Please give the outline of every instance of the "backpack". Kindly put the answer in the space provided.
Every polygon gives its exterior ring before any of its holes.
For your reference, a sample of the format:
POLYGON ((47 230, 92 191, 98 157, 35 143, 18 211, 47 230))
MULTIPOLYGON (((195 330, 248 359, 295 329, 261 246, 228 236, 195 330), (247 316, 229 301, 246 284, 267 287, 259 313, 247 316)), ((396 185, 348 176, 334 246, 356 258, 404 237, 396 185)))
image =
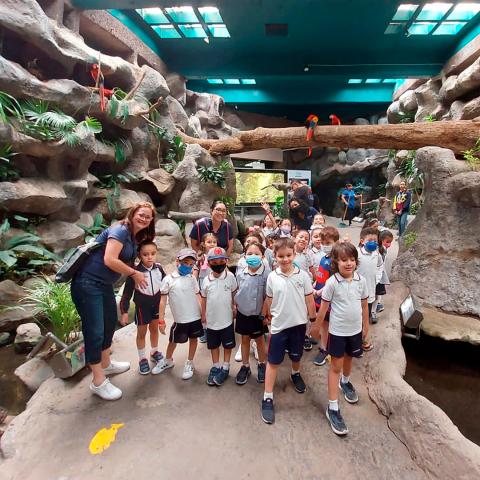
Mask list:
POLYGON ((64 260, 64 262, 55 275, 55 283, 66 283, 73 279, 75 274, 84 263, 93 251, 94 251, 105 244, 93 241, 75 248, 64 260))

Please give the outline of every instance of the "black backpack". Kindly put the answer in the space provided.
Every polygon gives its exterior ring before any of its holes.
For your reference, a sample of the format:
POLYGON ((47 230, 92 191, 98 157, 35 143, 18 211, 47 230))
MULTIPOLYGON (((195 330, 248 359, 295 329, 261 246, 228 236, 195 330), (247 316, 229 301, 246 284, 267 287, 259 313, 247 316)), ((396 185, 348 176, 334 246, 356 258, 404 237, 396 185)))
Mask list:
POLYGON ((75 274, 84 263, 93 251, 94 251, 105 244, 93 241, 75 248, 64 260, 64 262, 55 275, 55 279, 56 283, 66 283, 73 279, 75 274))

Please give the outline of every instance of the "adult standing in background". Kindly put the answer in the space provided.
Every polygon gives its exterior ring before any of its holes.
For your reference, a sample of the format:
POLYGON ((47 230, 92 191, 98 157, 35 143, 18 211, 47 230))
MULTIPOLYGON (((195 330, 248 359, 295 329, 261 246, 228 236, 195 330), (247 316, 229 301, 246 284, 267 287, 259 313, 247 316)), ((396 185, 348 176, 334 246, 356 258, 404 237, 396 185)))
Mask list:
POLYGON ((72 280, 71 289, 72 298, 81 319, 85 348, 86 363, 90 366, 93 376, 90 390, 104 400, 116 400, 122 396, 122 391, 108 380, 108 376, 125 372, 130 368, 130 362, 119 362, 110 359, 110 349, 117 319, 117 308, 113 285, 124 275, 133 279, 136 287, 147 287, 147 282, 143 273, 132 268, 137 254, 137 247, 143 241, 153 241, 155 234, 155 209, 150 203, 142 202, 131 208, 125 219, 107 228, 97 236, 96 240, 102 246, 94 250, 77 272, 72 280))
POLYGON ((349 226, 351 226, 353 217, 354 219, 355 200, 361 196, 356 194, 351 183, 347 183, 345 189, 342 191, 341 198, 342 201, 345 206, 346 212, 345 219, 348 219, 349 223, 349 226))
POLYGON ((396 194, 393 201, 393 213, 398 217, 399 237, 403 234, 406 228, 407 224, 408 215, 410 210, 411 202, 411 191, 407 190, 405 181, 402 181, 399 186, 399 190, 396 194))
POLYGON ((233 249, 233 232, 232 227, 226 218, 227 214, 227 208, 224 202, 215 199, 211 206, 211 218, 204 218, 197 220, 193 226, 189 236, 191 240, 191 245, 194 250, 198 252, 200 248, 200 244, 203 236, 207 233, 213 233, 217 239, 217 246, 225 249, 229 257, 233 249))

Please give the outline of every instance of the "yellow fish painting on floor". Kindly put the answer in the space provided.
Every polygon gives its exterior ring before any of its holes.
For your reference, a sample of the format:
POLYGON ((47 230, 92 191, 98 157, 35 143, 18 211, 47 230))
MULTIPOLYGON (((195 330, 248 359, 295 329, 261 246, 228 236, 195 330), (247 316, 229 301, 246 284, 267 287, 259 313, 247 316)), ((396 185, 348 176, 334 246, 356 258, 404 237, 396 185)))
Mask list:
POLYGON ((118 423, 116 424, 111 424, 110 428, 103 428, 96 433, 92 439, 89 445, 89 450, 92 455, 98 454, 109 448, 111 444, 115 441, 116 435, 118 430, 125 425, 122 423, 118 423))

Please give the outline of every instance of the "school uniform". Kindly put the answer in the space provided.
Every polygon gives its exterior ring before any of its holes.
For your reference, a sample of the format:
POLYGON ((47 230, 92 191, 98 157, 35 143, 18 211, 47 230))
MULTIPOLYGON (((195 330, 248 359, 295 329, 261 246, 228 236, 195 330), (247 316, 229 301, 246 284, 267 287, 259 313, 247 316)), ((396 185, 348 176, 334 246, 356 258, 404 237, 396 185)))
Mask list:
POLYGON ((304 251, 299 253, 297 251, 293 262, 295 266, 296 266, 302 270, 310 274, 310 269, 313 265, 313 261, 311 256, 308 251, 304 251))
MULTIPOLYGON (((240 270, 247 268, 246 257, 245 259, 245 254, 241 254, 243 255, 239 258, 237 265, 237 271, 240 270)), ((271 270, 269 263, 266 257, 265 255, 262 261, 263 266, 269 270, 271 270)))
POLYGON ((169 341, 176 343, 186 343, 189 338, 197 338, 202 336, 203 332, 203 327, 201 321, 201 311, 197 295, 199 291, 198 281, 191 275, 182 276, 176 271, 171 274, 166 276, 162 283, 161 290, 161 295, 168 295, 169 304, 174 320, 174 322, 170 330, 169 341))
POLYGON ((320 249, 313 246, 307 250, 312 260, 312 263, 315 270, 317 270, 318 267, 320 263, 320 261, 325 254, 323 253, 321 249, 320 249))
POLYGON ((361 356, 362 350, 362 300, 369 298, 369 293, 366 279, 355 271, 352 280, 348 281, 338 273, 335 274, 328 279, 322 291, 322 300, 329 302, 331 307, 329 325, 329 334, 327 348, 328 353, 334 357, 342 357, 346 354, 352 357, 357 357, 361 356))
POLYGON ((237 283, 233 274, 226 269, 216 278, 212 272, 204 280, 201 292, 202 297, 206 299, 207 348, 212 349, 219 348, 221 344, 225 349, 231 349, 235 347, 235 336, 233 323, 232 295, 237 291, 237 283))
POLYGON ((135 310, 134 319, 136 325, 147 325, 154 320, 158 320, 159 316, 159 306, 161 294, 161 285, 165 276, 165 272, 160 264, 156 263, 149 269, 141 263, 134 268, 144 274, 147 285, 144 287, 135 287, 135 281, 130 277, 127 278, 119 305, 121 313, 128 313, 131 299, 133 294, 133 301, 135 305, 135 310))
POLYGON ((372 252, 367 251, 362 245, 361 247, 357 247, 359 264, 357 270, 358 274, 365 278, 368 291, 368 298, 369 312, 371 315, 372 306, 376 296, 376 286, 379 282, 381 278, 383 269, 383 260, 378 250, 378 249, 372 252))
POLYGON ((385 250, 385 253, 380 253, 380 254, 382 258, 382 271, 381 275, 380 280, 377 284, 375 293, 379 296, 386 295, 386 290, 385 286, 390 284, 389 278, 385 268, 385 261, 387 253, 385 250))
POLYGON ((265 265, 261 265, 256 271, 250 271, 247 267, 237 271, 237 278, 238 289, 234 299, 237 306, 237 311, 235 327, 235 332, 241 335, 249 336, 250 338, 255 339, 268 332, 268 328, 263 324, 263 319, 259 318, 263 307, 265 296, 267 279, 270 271, 265 265))
POLYGON ((310 277, 306 272, 295 266, 289 276, 281 272, 279 267, 269 274, 266 287, 266 295, 273 299, 270 309, 272 317, 268 351, 268 362, 272 364, 281 364, 287 348, 291 361, 299 362, 303 354, 303 349, 308 318, 308 314, 305 297, 314 293, 310 277))

